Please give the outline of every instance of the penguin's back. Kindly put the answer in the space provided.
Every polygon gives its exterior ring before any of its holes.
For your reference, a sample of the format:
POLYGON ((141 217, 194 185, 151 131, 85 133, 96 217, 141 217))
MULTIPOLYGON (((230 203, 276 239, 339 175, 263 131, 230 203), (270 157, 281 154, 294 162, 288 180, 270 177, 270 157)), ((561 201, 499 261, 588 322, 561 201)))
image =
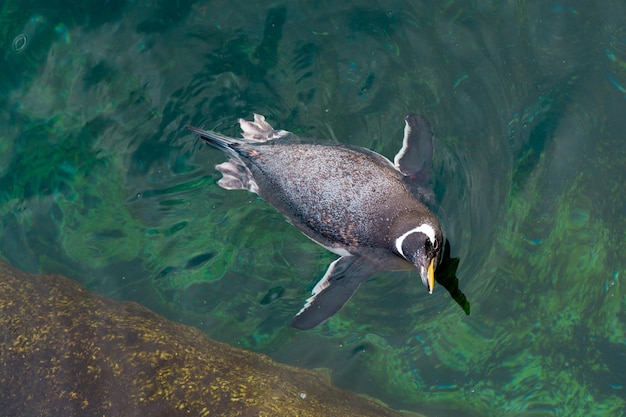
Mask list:
POLYGON ((389 243, 386 233, 398 213, 422 210, 423 206, 413 198, 404 183, 402 176, 387 159, 371 151, 332 144, 304 143, 291 143, 285 141, 279 144, 270 142, 249 147, 247 151, 246 164, 251 171, 259 188, 259 195, 286 215, 305 234, 325 246, 334 247, 375 247, 389 243))

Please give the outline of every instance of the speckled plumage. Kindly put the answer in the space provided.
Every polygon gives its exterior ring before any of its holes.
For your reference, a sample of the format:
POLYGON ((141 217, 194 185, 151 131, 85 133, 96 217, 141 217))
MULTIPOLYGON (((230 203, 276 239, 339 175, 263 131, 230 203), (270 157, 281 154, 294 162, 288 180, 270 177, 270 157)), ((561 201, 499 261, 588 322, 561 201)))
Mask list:
POLYGON ((355 250, 360 247, 386 247, 392 244, 388 236, 382 233, 373 234, 372 230, 388 230, 399 212, 417 212, 425 210, 424 206, 412 198, 401 177, 389 162, 340 145, 322 144, 290 143, 283 138, 279 143, 272 141, 257 145, 247 155, 252 162, 249 167, 259 186, 259 195, 289 217, 295 225, 308 236, 325 246, 333 248, 337 247, 355 250))
POLYGON ((432 271, 439 261, 442 239, 439 222, 419 198, 426 194, 417 182, 428 178, 428 170, 432 156, 432 132, 427 121, 416 115, 407 115, 404 144, 394 163, 370 150, 333 143, 305 140, 283 130, 276 131, 258 114, 252 122, 240 120, 244 138, 236 139, 190 127, 211 145, 229 154, 230 160, 216 167, 224 176, 218 183, 225 189, 245 189, 256 193, 290 219, 295 226, 311 239, 343 257, 331 265, 328 271, 313 291, 313 295, 292 324, 301 328, 310 328, 325 320, 340 309, 362 282, 377 271, 418 268, 425 284, 432 290, 432 271), (303 323, 299 316, 313 314, 310 307, 314 301, 322 304, 316 306, 315 318, 303 323), (421 156, 416 156, 415 148, 420 150, 421 156))

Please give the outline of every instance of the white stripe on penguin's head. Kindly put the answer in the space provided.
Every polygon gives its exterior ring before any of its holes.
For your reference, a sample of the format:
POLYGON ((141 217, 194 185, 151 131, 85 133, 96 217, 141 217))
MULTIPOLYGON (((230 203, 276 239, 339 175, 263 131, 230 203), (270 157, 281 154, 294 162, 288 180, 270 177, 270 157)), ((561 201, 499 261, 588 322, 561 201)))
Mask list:
POLYGON ((404 255, 402 249, 402 245, 405 239, 410 235, 414 233, 422 233, 426 235, 430 240, 431 244, 435 245, 436 236, 434 228, 430 225, 425 223, 417 227, 406 232, 396 239, 395 243, 398 253, 404 255))

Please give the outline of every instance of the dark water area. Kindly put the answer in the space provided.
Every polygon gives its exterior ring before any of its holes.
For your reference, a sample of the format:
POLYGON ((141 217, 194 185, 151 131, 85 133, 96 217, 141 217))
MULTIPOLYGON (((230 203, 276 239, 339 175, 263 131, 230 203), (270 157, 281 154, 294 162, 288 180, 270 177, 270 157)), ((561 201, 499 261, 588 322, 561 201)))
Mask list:
POLYGON ((373 396, 395 407, 422 412, 427 415, 544 416, 626 415, 626 290, 624 285, 626 160, 626 2, 584 2, 316 2, 89 1, 79 3, 4 0, 0 14, 0 255, 21 269, 34 272, 58 272, 81 281, 89 289, 112 298, 137 301, 174 320, 196 326, 213 338, 269 355, 278 361, 308 368, 330 368, 332 379, 343 388, 373 396), (440 285, 428 296, 415 272, 382 273, 365 283, 342 311, 320 327, 306 333, 289 327, 290 321, 335 256, 304 237, 275 210, 251 193, 219 189, 214 166, 226 159, 183 129, 187 123, 233 136, 240 134, 236 119, 262 113, 273 126, 304 136, 368 147, 391 158, 401 146, 404 114, 417 112, 429 118, 436 136, 432 178, 438 202, 436 211, 458 263, 459 286, 472 306, 468 316, 440 285))

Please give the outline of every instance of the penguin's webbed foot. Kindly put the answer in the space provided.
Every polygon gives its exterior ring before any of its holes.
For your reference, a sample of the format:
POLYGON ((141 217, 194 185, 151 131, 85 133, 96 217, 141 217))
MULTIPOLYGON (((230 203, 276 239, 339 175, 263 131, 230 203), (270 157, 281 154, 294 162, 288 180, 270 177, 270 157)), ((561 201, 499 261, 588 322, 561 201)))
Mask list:
POLYGON ((242 135, 244 139, 257 142, 265 142, 273 139, 277 139, 287 135, 289 132, 282 130, 274 130, 272 126, 266 121, 264 116, 254 113, 254 121, 247 121, 243 119, 239 119, 239 123, 242 130, 242 135))

